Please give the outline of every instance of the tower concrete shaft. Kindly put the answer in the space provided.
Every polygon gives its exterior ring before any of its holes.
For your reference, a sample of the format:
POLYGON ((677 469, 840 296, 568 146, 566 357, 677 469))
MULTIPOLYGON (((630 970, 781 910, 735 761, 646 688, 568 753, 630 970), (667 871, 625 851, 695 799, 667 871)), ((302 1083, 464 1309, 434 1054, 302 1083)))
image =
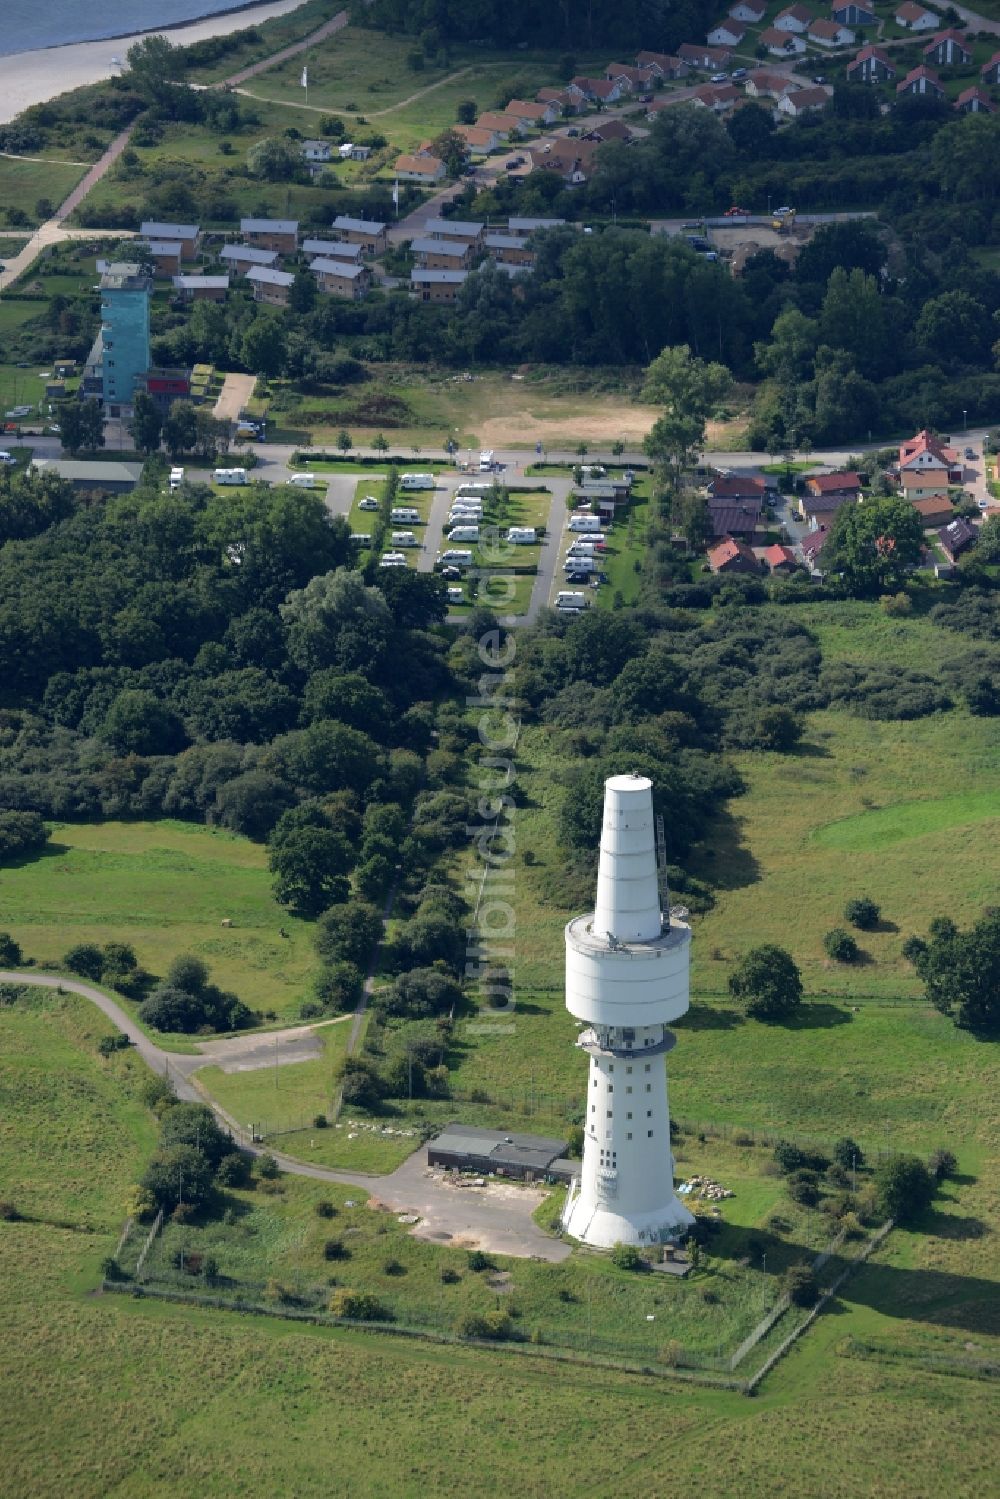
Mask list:
POLYGON ((642 776, 612 776, 606 783, 595 913, 570 920, 566 928, 566 1005, 584 1027, 576 1044, 590 1056, 582 1168, 578 1186, 572 1189, 562 1218, 565 1231, 586 1243, 607 1248, 617 1243, 656 1243, 675 1235, 694 1221, 674 1193, 665 1056, 676 1043, 666 1024, 686 1012, 689 1004, 690 928, 660 909, 651 782, 642 776))

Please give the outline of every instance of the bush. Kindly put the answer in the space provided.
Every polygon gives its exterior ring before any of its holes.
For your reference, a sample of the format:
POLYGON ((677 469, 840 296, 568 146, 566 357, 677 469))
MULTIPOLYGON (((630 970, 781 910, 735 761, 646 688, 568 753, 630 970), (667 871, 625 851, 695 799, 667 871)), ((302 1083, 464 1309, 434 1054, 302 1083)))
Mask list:
POLYGON ((104 962, 103 951, 95 944, 83 943, 70 948, 63 957, 63 966, 71 972, 94 981, 99 981, 102 977, 104 962))
POLYGON ((874 900, 867 896, 861 896, 848 901, 844 910, 845 919, 856 928, 867 931, 875 929, 878 925, 880 917, 880 908, 874 900))
POLYGON ((912 935, 904 940, 901 950, 903 958, 915 966, 927 950, 927 944, 925 940, 917 935, 912 935))
POLYGON ((324 1257, 329 1261, 342 1261, 351 1258, 350 1251, 340 1238, 331 1238, 324 1243, 324 1257))
POLYGON ((795 1013, 802 999, 802 985, 799 971, 789 953, 774 944, 765 944, 747 952, 728 979, 729 993, 744 1005, 747 1014, 755 1018, 770 1020, 784 1019, 795 1013))
POLYGON ((328 1128, 329 1122, 326 1115, 322 1113, 318 1113, 313 1120, 313 1127, 317 1129, 324 1129, 328 1128))
POLYGON ((192 1208, 204 1203, 212 1192, 212 1171, 209 1161, 203 1152, 187 1143, 158 1149, 154 1154, 140 1183, 166 1212, 172 1210, 180 1203, 192 1208))
POLYGON ((833 1155, 835 1161, 846 1170, 850 1170, 856 1166, 860 1167, 864 1164, 865 1156, 860 1146, 851 1137, 843 1137, 834 1144, 833 1155))
POLYGON ((407 1272, 407 1268, 398 1258, 390 1257, 385 1263, 383 1267, 383 1272, 387 1275, 396 1277, 405 1275, 407 1272))
POLYGON ((266 1181, 273 1181, 281 1175, 281 1169, 276 1159, 269 1153, 265 1152, 256 1158, 255 1167, 255 1172, 259 1179, 266 1181))
POLYGON ((793 1305, 806 1308, 814 1306, 819 1298, 819 1288, 813 1271, 810 1266, 799 1264, 788 1267, 782 1279, 782 1289, 789 1297, 793 1305))
POLYGON ((788 1174, 802 1167, 806 1161, 806 1154, 795 1144, 785 1141, 780 1141, 775 1145, 772 1157, 782 1172, 788 1174))
POLYGON ((440 1279, 443 1284, 454 1284, 459 1282, 461 1278, 458 1272, 452 1267, 445 1266, 441 1268, 440 1275, 440 1279))
POLYGON ((467 1263, 469 1270, 478 1274, 495 1268, 495 1264, 489 1256, 478 1250, 469 1251, 467 1263))
POLYGON ((859 954, 858 944, 846 929, 838 927, 827 932, 823 939, 823 946, 828 955, 836 961, 847 964, 852 963, 856 960, 859 954))
POLYGON ((876 1205, 884 1215, 902 1223, 911 1221, 927 1209, 934 1195, 934 1181, 929 1170, 916 1156, 894 1156, 879 1165, 875 1174, 876 1205))
POLYGON ((935 1180, 940 1181, 955 1175, 957 1168, 957 1159, 954 1153, 948 1149, 939 1147, 931 1155, 928 1162, 928 1167, 935 1180))
POLYGON ((338 1289, 330 1299, 329 1310, 334 1316, 359 1321, 395 1321, 394 1315, 391 1310, 383 1304, 377 1296, 371 1293, 338 1289))
POLYGON ((98 1051, 101 1056, 108 1057, 120 1050, 128 1049, 132 1044, 129 1038, 122 1033, 117 1032, 112 1035, 102 1037, 98 1044, 98 1051))
POLYGON ((11 967, 20 967, 23 961, 23 954, 20 945, 14 940, 9 932, 0 932, 0 965, 11 967))
POLYGON ((509 1314, 501 1309, 497 1309, 483 1314, 469 1314, 462 1318, 457 1325, 457 1333, 464 1338, 497 1341, 509 1340, 515 1333, 514 1324, 509 1314))
POLYGON ((325 1219, 331 1219, 337 1215, 337 1210, 334 1204, 328 1200, 324 1199, 316 1203, 314 1211, 318 1217, 325 1219))
POLYGON ((41 815, 35 811, 0 811, 0 862, 12 861, 25 854, 39 850, 45 845, 48 836, 41 815))
POLYGON ((819 1191, 815 1182, 805 1177, 792 1177, 788 1183, 788 1192, 793 1201, 803 1206, 814 1207, 818 1204, 820 1197, 819 1191))
POLYGON ((611 1261, 617 1268, 630 1271, 641 1271, 647 1269, 647 1264, 636 1245, 617 1243, 611 1251, 611 1261))
POLYGON ((248 1158, 241 1152, 237 1151, 231 1151, 221 1157, 216 1168, 216 1183, 223 1187, 238 1188, 247 1185, 250 1175, 248 1158))

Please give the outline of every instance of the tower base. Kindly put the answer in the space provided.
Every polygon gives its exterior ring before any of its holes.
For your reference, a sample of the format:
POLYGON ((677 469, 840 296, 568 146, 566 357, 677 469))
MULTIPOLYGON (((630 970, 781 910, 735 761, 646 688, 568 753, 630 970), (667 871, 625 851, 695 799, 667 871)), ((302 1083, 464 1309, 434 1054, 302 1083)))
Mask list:
POLYGON ((660 1208, 646 1213, 625 1215, 615 1211, 613 1205, 599 1204, 577 1192, 569 1194, 561 1225, 567 1234, 590 1246, 601 1248, 611 1248, 620 1243, 640 1246, 660 1243, 684 1233, 696 1220, 674 1195, 660 1208))

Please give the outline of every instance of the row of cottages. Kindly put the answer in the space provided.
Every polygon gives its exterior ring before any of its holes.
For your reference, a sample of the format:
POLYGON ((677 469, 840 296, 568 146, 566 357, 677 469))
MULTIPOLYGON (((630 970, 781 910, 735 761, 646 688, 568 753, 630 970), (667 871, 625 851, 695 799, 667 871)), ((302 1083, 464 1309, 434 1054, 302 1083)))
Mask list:
POLYGON ((898 72, 889 55, 883 48, 870 44, 862 48, 848 66, 846 70, 848 81, 857 83, 878 84, 889 82, 897 78, 898 72))
POLYGON ((686 77, 690 71, 688 63, 682 57, 646 50, 637 53, 635 65, 649 70, 656 80, 663 82, 677 81, 686 77))
POLYGON ((949 485, 962 485, 964 478, 964 468, 959 452, 925 429, 900 446, 898 462, 899 482, 905 497, 910 500, 946 492, 949 485))
POLYGON ((937 98, 943 98, 945 92, 938 76, 934 71, 922 64, 911 70, 896 86, 896 94, 927 95, 937 98))

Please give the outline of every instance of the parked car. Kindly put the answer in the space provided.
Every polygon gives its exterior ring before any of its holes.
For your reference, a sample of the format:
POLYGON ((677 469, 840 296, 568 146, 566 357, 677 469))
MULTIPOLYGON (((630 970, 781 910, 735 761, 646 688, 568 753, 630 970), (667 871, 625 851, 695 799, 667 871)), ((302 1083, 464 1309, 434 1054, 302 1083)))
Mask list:
POLYGON ((749 216, 749 211, 745 208, 737 206, 733 206, 728 210, 726 211, 724 216, 728 217, 745 216, 749 216))
POLYGON ((645 104, 649 104, 653 102, 653 95, 649 93, 639 96, 639 102, 645 104))
POLYGON ((731 80, 736 81, 745 78, 748 74, 748 69, 741 67, 733 70, 731 74, 731 80))
POLYGON ((723 84, 729 82, 729 75, 725 72, 721 72, 711 76, 711 82, 714 84, 723 84))
POLYGON ((966 460, 974 460, 977 456, 975 450, 970 447, 966 447, 964 456, 966 460))
POLYGON ((825 76, 821 75, 817 75, 812 78, 812 82, 817 85, 824 85, 826 82, 825 76))

